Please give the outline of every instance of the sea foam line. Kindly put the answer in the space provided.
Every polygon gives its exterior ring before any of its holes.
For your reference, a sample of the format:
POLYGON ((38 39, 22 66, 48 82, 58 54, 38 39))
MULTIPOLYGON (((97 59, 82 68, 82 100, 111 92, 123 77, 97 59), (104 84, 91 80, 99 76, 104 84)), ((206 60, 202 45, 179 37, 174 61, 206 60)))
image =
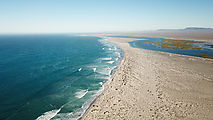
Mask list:
POLYGON ((49 120, 54 117, 60 112, 61 108, 60 109, 56 110, 58 109, 54 110, 52 110, 44 113, 35 120, 49 120))
POLYGON ((116 61, 110 61, 106 63, 112 64, 116 61))
POLYGON ((88 92, 88 90, 81 90, 75 93, 77 95, 75 97, 79 98, 79 99, 85 96, 88 92))
MULTIPOLYGON (((82 108, 82 110, 80 116, 75 119, 77 119, 81 118, 86 111, 96 98, 102 94, 104 90, 104 87, 103 82, 98 83, 102 86, 99 90, 95 91, 91 91, 89 92, 94 92, 95 94, 83 104, 81 108, 82 108)), ((107 77, 109 81, 111 78, 110 73, 111 74, 113 70, 116 70, 117 66, 113 66, 112 68, 107 67, 106 70, 107 71, 103 71, 104 73, 108 71, 108 74, 110 77, 107 77)), ((108 41, 105 41, 108 39, 105 37, 102 38, 104 39, 99 40, 101 43, 109 47, 111 47, 111 44, 110 46, 108 41)), ((120 58, 121 60, 121 53, 117 52, 118 56, 117 60, 116 61, 120 58)), ((102 71, 98 71, 101 72, 102 74, 102 71)), ((113 63, 115 62, 114 60, 113 63)), ((116 49, 117 51, 117 48, 116 49)))
POLYGON ((112 60, 112 57, 108 57, 110 58, 101 58, 101 60, 112 60))
POLYGON ((102 94, 104 90, 104 86, 102 86, 99 90, 95 91, 90 91, 96 93, 82 105, 80 113, 80 116, 75 119, 77 119, 81 118, 84 114, 86 111, 90 106, 96 98, 102 94))
MULTIPOLYGON (((77 98, 81 98, 87 94, 88 92, 92 92, 95 94, 93 95, 92 96, 92 97, 86 101, 78 111, 69 113, 65 113, 63 114, 67 114, 69 117, 70 115, 69 120, 75 120, 81 118, 86 111, 96 98, 102 94, 104 90, 104 87, 103 82, 100 82, 99 84, 103 87, 100 87, 100 89, 96 91, 81 90, 78 92, 76 92, 76 96, 77 98)), ((110 76, 107 77, 109 81, 111 79, 110 74, 111 74, 113 70, 117 68, 117 66, 113 66, 112 68, 107 67, 106 70, 100 72, 102 72, 106 73, 110 76)), ((103 39, 99 40, 101 43, 108 47, 112 47, 112 44, 106 41, 106 39, 103 39)), ((110 58, 108 58, 109 61, 111 65, 113 63, 116 61, 111 62, 113 61, 110 62, 110 60, 113 60, 110 58)), ((93 66, 93 70, 95 73, 96 69, 94 69, 96 67, 93 66)), ((119 52, 117 53, 119 57, 117 58, 120 58, 121 57, 119 53, 119 52)), ((58 115, 61 114, 60 112, 58 115)), ((97 70, 98 71, 99 73, 99 70, 97 70)), ((116 49, 117 51, 117 48, 116 49)))

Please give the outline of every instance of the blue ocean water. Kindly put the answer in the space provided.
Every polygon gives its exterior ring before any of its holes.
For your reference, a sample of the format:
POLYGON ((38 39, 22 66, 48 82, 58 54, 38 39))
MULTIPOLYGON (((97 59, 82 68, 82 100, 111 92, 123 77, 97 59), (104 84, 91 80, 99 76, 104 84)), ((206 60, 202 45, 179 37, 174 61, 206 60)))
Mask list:
MULTIPOLYGON (((172 53, 186 55, 200 57, 213 57, 213 43, 204 42, 196 43, 188 43, 186 44, 192 45, 197 48, 200 48, 198 49, 182 49, 181 47, 176 49, 168 48, 164 48, 161 46, 162 44, 161 42, 159 45, 153 44, 155 43, 148 44, 144 44, 142 43, 153 42, 160 42, 167 39, 161 38, 144 37, 140 37, 122 36, 111 36, 109 37, 114 37, 129 38, 144 39, 142 40, 137 40, 129 42, 130 46, 132 47, 145 49, 149 50, 160 51, 172 53)), ((171 41, 165 41, 167 42, 162 42, 164 43, 169 42, 171 41)), ((184 42, 180 44, 185 44, 184 42)), ((193 41, 191 40, 190 40, 188 41, 193 41)))
POLYGON ((103 38, 87 36, 57 35, 1 35, 0 38, 0 110, 0 119, 17 120, 31 120, 35 119, 39 120, 46 119, 75 119, 81 116, 82 114, 92 101, 100 94, 103 89, 103 84, 108 80, 111 75, 113 70, 118 66, 122 56, 122 51, 115 45, 104 40, 103 38))

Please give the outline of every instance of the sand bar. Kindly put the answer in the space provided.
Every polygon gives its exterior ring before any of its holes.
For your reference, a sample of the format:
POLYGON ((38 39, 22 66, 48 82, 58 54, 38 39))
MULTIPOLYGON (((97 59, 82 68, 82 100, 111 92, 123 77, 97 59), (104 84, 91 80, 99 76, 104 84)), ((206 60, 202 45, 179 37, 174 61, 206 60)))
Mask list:
POLYGON ((140 119, 149 120, 151 119, 164 120, 212 120, 213 118, 213 60, 189 56, 175 54, 163 52, 146 50, 130 47, 128 42, 136 39, 122 38, 108 38, 108 41, 115 43, 124 51, 124 57, 119 67, 111 81, 107 84, 105 84, 105 90, 101 96, 97 98, 81 119, 84 120, 98 120, 102 119, 115 120, 142 120, 140 119))

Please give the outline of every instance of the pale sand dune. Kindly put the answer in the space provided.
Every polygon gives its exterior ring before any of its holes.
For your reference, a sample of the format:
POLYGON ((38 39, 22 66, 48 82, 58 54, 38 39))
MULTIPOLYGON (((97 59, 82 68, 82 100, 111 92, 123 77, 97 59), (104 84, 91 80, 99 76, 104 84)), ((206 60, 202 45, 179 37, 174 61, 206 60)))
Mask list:
POLYGON ((105 90, 101 96, 94 102, 81 119, 86 120, 97 120, 101 119, 116 120, 147 120, 151 119, 164 120, 213 120, 213 60, 175 54, 139 49, 130 47, 127 42, 136 39, 114 38, 107 39, 117 44, 121 47, 125 54, 121 64, 111 81, 105 85, 105 90))
POLYGON ((135 36, 140 36, 155 37, 162 37, 166 38, 179 39, 188 39, 197 40, 209 42, 213 42, 213 32, 196 31, 195 31, 191 31, 186 32, 149 32, 145 33, 135 34, 135 36))
POLYGON ((158 32, 154 31, 152 32, 144 32, 134 33, 136 32, 132 33, 120 33, 112 34, 108 34, 106 35, 111 35, 126 36, 143 37, 159 37, 173 39, 187 39, 203 41, 209 42, 213 42, 213 32, 211 31, 207 32, 209 31, 193 31, 177 32, 179 31, 175 32, 158 32))

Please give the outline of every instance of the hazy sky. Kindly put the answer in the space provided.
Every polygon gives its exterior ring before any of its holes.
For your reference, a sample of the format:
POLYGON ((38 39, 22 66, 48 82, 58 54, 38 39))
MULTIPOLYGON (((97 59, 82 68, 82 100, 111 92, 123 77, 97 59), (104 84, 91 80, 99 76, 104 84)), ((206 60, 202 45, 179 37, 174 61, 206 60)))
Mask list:
POLYGON ((75 32, 104 32, 109 31, 131 31, 150 30, 164 28, 183 28, 188 26, 207 27, 213 27, 213 0, 0 0, 0 33, 52 33, 75 32))

